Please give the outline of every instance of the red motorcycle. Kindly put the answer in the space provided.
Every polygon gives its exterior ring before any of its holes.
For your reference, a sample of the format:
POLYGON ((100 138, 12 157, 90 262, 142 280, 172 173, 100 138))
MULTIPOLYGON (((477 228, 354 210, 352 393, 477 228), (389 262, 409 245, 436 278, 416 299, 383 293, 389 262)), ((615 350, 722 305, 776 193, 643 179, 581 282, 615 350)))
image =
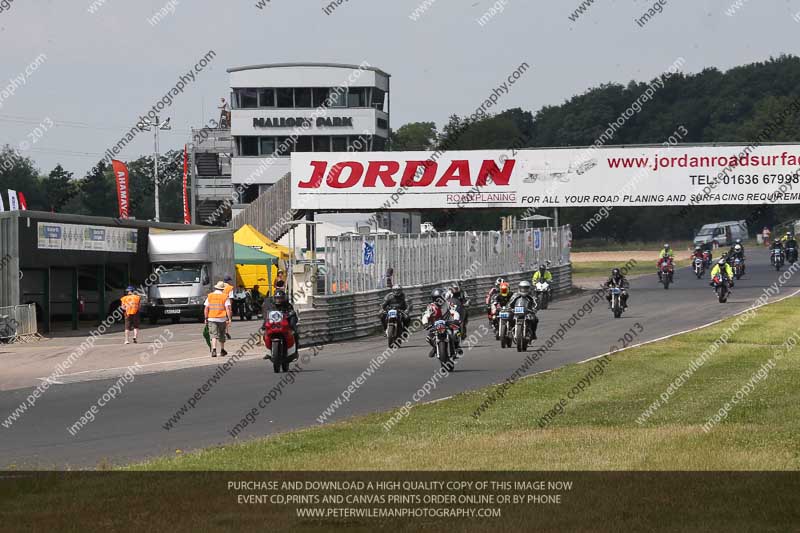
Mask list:
POLYGON ((669 284, 673 282, 673 276, 674 272, 673 261, 671 257, 667 257, 659 260, 659 282, 663 284, 665 290, 669 288, 669 284))
POLYGON ((295 338, 286 313, 276 310, 268 311, 264 326, 265 330, 264 337, 264 341, 267 352, 265 358, 272 361, 275 373, 288 372, 290 363, 297 359, 297 352, 295 338))

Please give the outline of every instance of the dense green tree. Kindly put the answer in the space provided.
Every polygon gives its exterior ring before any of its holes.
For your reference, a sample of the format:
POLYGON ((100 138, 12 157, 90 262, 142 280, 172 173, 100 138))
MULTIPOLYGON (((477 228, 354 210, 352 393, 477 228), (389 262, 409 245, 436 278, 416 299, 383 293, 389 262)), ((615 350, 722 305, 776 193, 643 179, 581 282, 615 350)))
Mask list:
POLYGON ((81 205, 83 214, 95 216, 115 217, 119 216, 116 188, 112 170, 104 161, 100 161, 96 166, 92 168, 80 182, 79 187, 81 198, 81 205))
POLYGON ((46 177, 42 178, 41 184, 46 203, 45 207, 49 210, 61 212, 64 207, 78 192, 77 183, 72 180, 73 173, 65 170, 59 163, 46 177))
POLYGON ((421 151, 430 150, 436 142, 438 134, 435 122, 415 122, 406 124, 391 133, 391 146, 393 151, 421 151))

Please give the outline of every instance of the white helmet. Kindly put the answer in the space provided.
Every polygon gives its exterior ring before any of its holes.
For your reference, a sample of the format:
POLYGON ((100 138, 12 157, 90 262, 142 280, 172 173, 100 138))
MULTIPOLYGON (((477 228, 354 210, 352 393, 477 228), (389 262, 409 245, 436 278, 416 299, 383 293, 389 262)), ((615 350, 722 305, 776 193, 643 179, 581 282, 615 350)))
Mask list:
POLYGON ((519 284, 518 289, 520 294, 524 296, 529 295, 531 292, 532 286, 530 282, 528 281, 521 281, 519 284))
POLYGON ((734 247, 734 249, 736 252, 740 252, 742 250, 742 246, 740 244, 736 244, 734 247))

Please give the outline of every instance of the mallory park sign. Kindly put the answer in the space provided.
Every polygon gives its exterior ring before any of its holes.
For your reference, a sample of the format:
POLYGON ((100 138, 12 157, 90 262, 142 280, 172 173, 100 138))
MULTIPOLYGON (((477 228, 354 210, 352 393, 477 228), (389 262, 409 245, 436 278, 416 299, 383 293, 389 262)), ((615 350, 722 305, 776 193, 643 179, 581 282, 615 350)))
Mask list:
POLYGON ((800 145, 699 146, 677 145, 627 148, 509 150, 501 151, 293 153, 291 157, 292 208, 314 210, 360 210, 476 208, 703 205, 800 203, 800 145))
POLYGON ((253 118, 253 128, 293 128, 297 127, 306 128, 311 128, 315 123, 317 128, 334 127, 353 127, 353 117, 318 117, 315 122, 312 117, 283 117, 279 118, 253 118))

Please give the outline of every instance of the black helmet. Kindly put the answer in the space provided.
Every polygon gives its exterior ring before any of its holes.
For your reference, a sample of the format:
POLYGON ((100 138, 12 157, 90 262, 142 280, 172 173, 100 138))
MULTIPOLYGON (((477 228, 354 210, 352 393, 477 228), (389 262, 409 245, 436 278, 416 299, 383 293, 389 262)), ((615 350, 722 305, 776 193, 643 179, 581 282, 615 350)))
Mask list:
POLYGON ((281 290, 276 290, 278 291, 275 291, 273 299, 276 304, 281 305, 285 304, 287 301, 287 295, 285 291, 281 290))
POLYGON ((460 286, 456 283, 454 283, 451 287, 450 291, 453 296, 457 296, 459 295, 461 291, 460 286))
POLYGON ((393 295, 398 296, 403 294, 402 286, 398 284, 394 284, 396 285, 393 285, 391 290, 393 295))
POLYGON ((539 270, 541 273, 545 273, 546 271, 546 265, 543 264, 539 266, 539 270))
POLYGON ((621 272, 619 268, 614 268, 611 274, 612 278, 617 279, 621 277, 621 272))
POLYGON ((443 294, 442 293, 441 289, 436 288, 438 289, 434 289, 431 293, 431 301, 434 302, 440 302, 442 299, 443 294))

